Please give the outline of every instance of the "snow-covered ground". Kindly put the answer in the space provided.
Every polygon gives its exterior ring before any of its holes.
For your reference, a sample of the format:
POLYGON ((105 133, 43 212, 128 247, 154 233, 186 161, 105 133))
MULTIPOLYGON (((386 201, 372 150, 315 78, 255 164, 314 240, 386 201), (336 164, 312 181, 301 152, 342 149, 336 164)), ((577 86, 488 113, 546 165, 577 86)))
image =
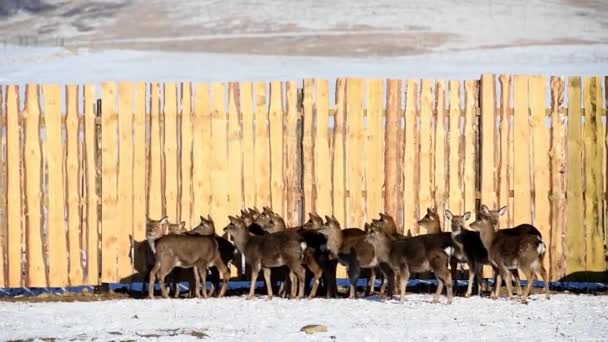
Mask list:
POLYGON ((20 339, 25 340, 52 338, 59 340, 162 340, 185 341, 203 338, 210 341, 422 341, 603 341, 608 340, 608 296, 556 294, 549 301, 540 295, 534 295, 527 306, 504 298, 494 301, 487 298, 456 298, 452 305, 430 303, 431 295, 411 294, 402 306, 397 301, 383 302, 377 298, 353 300, 343 299, 286 300, 276 298, 268 302, 263 296, 247 302, 242 296, 203 300, 189 299, 123 300, 92 302, 56 303, 1 303, 0 308, 0 340, 20 339), (305 334, 299 330, 307 324, 319 324, 327 326, 327 332, 310 335, 305 334))

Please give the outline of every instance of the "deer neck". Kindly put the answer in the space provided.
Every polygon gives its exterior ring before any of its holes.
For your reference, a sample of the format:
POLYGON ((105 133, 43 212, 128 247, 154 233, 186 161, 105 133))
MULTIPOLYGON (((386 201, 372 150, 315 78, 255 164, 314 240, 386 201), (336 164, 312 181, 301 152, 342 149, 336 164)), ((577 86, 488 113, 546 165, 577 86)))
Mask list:
POLYGON ((390 244, 391 240, 385 236, 380 236, 372 240, 368 241, 373 247, 376 258, 383 263, 389 259, 390 248, 390 244))
POLYGON ((327 234, 327 248, 332 254, 337 255, 338 255, 341 246, 343 241, 342 231, 340 229, 336 228, 328 228, 327 230, 326 228, 327 234))
POLYGON ((489 250, 493 243, 495 239, 496 235, 496 231, 494 231, 494 229, 490 224, 487 228, 486 226, 485 229, 481 229, 480 232, 480 238, 485 248, 489 251, 489 250))
POLYGON ((250 237, 246 229, 239 229, 233 236, 234 243, 239 251, 244 252, 245 248, 250 237))

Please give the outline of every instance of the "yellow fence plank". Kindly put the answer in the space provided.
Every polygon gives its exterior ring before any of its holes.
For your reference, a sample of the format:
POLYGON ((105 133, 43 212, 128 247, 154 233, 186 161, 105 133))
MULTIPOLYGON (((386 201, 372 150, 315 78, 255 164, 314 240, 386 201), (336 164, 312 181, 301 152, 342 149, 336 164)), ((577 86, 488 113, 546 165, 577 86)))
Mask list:
POLYGON ((120 223, 119 227, 115 228, 117 236, 118 276, 120 281, 128 281, 133 269, 130 257, 131 238, 133 234, 133 138, 132 134, 133 130, 133 83, 129 82, 120 82, 118 86, 118 96, 119 102, 118 113, 119 135, 119 162, 117 194, 118 198, 118 208, 116 214, 120 223))
POLYGON ((227 122, 225 105, 226 97, 225 84, 221 83, 211 83, 211 94, 212 104, 211 121, 213 145, 212 149, 211 186, 212 194, 211 211, 211 215, 220 232, 221 232, 228 222, 228 211, 226 207, 227 200, 227 122))
POLYGON ((514 224, 532 223, 531 200, 531 190, 530 159, 529 155, 530 147, 530 131, 528 95, 529 81, 528 76, 522 76, 518 75, 513 77, 514 87, 514 139, 517 143, 518 156, 513 160, 514 180, 514 224))
POLYGON ((143 176, 146 172, 146 139, 145 135, 146 131, 146 84, 138 81, 135 85, 135 106, 133 118, 133 187, 133 237, 134 241, 142 241, 145 239, 146 211, 146 182, 143 176))
POLYGON ((477 144, 475 134, 476 118, 476 109, 478 105, 477 100, 478 82, 471 80, 465 82, 465 114, 464 133, 465 137, 464 146, 465 146, 464 153, 464 206, 463 211, 470 211, 472 216, 471 220, 475 220, 476 204, 476 184, 475 145, 477 144))
POLYGON ((401 123, 402 112, 401 105, 401 81, 397 79, 390 79, 386 81, 386 123, 384 159, 384 170, 385 174, 384 193, 384 208, 387 213, 397 220, 398 224, 402 224, 401 219, 402 215, 399 208, 400 196, 402 173, 402 163, 400 158, 403 148, 403 141, 399 140, 399 134, 401 123))
POLYGON ((244 206, 246 209, 256 205, 256 193, 255 170, 254 125, 253 91, 251 82, 242 82, 240 91, 241 95, 242 129, 243 168, 243 184, 244 206))
MULTIPOLYGON (((44 97, 44 112, 47 143, 46 160, 48 171, 48 246, 49 286, 65 286, 68 280, 67 247, 65 228, 64 205, 64 192, 62 156, 63 152, 62 145, 61 104, 61 88, 56 85, 45 85, 43 89, 44 97)), ((111 204, 105 210, 111 210, 111 204)))
POLYGON ((327 80, 323 80, 315 79, 314 82, 316 90, 316 96, 315 100, 316 108, 316 125, 314 149, 315 149, 314 161, 316 192, 316 210, 319 215, 330 215, 333 211, 331 195, 332 186, 331 179, 331 162, 329 148, 329 103, 328 84, 327 80))
POLYGON ((460 103, 460 81, 449 81, 449 138, 448 150, 449 155, 448 168, 448 177, 449 181, 448 190, 448 206, 453 213, 463 213, 463 206, 462 171, 462 166, 461 162, 462 156, 461 150, 462 146, 461 142, 462 136, 460 129, 461 110, 460 103))
POLYGON ((7 287, 7 279, 5 262, 8 262, 8 258, 6 254, 7 230, 7 188, 6 175, 7 169, 6 144, 6 115, 4 103, 4 94, 3 85, 0 83, 0 165, 3 165, 0 168, 0 258, 3 262, 0 262, 0 286, 7 287))
POLYGON ((87 219, 86 224, 87 231, 86 240, 86 248, 87 252, 86 257, 86 271, 87 277, 85 283, 90 285, 99 283, 99 247, 98 202, 97 186, 96 157, 95 153, 96 145, 96 127, 95 122, 96 114, 94 108, 96 100, 95 85, 86 85, 84 88, 84 117, 85 121, 84 126, 85 138, 86 168, 86 190, 87 194, 86 215, 87 219))
POLYGON ((186 227, 189 229, 199 222, 194 216, 192 210, 192 119, 192 103, 191 82, 185 82, 181 84, 181 132, 178 139, 181 139, 180 168, 180 176, 181 184, 179 200, 179 213, 180 221, 186 222, 186 227))
POLYGON ((332 164, 333 186, 332 196, 333 208, 333 213, 340 223, 346 224, 345 167, 345 149, 346 127, 345 123, 346 115, 346 80, 340 77, 336 82, 335 98, 336 108, 334 121, 335 123, 333 136, 332 155, 333 160, 332 164))
POLYGON ((364 180, 364 154, 363 149, 364 145, 363 136, 364 132, 363 125, 363 116, 364 84, 362 79, 356 78, 347 78, 346 113, 347 124, 346 157, 346 179, 348 186, 348 209, 345 227, 362 227, 364 222, 364 210, 362 189, 364 180))
POLYGON ((585 209, 586 253, 586 271, 605 272, 604 238, 603 233, 601 206, 602 197, 600 192, 602 188, 602 152, 601 141, 597 133, 601 131, 602 102, 600 77, 586 77, 584 80, 584 105, 585 121, 583 133, 585 157, 585 209))
POLYGON ((302 148, 303 187, 304 195, 304 216, 307 216, 309 212, 313 212, 316 211, 315 201, 314 166, 314 147, 313 134, 314 113, 313 109, 314 101, 314 81, 311 79, 304 80, 303 99, 303 125, 302 148))
POLYGON ((211 122, 209 100, 209 86, 205 83, 197 83, 195 86, 195 101, 193 117, 193 145, 192 149, 193 163, 193 174, 192 178, 193 186, 193 202, 192 211, 193 213, 192 222, 198 222, 199 216, 202 215, 206 216, 210 214, 211 186, 210 180, 211 141, 211 122))
POLYGON ((415 235, 419 233, 419 228, 417 224, 419 207, 418 203, 419 179, 419 159, 417 118, 418 116, 418 86, 415 80, 407 80, 405 112, 405 139, 403 168, 404 172, 404 188, 403 192, 404 214, 404 233, 407 234, 408 230, 415 235))
MULTIPOLYGON (((549 153, 550 145, 550 131, 545 125, 546 112, 545 107, 546 78, 542 76, 532 76, 529 80, 529 94, 531 114, 530 126, 533 148, 533 165, 534 189, 535 193, 534 200, 534 224, 539 230, 543 236, 543 240, 547 243, 550 243, 551 231, 551 210, 549 199, 550 186, 551 182, 549 153)), ((549 269, 552 251, 549 247, 544 260, 546 269, 549 269)))
POLYGON ((367 126, 365 129, 365 169, 366 191, 366 206, 367 212, 365 221, 369 221, 371 217, 377 217, 379 212, 383 211, 383 202, 382 189, 384 182, 383 166, 384 164, 383 157, 384 153, 383 146, 384 131, 383 126, 383 83, 381 79, 371 79, 367 81, 366 93, 367 111, 367 126))
POLYGON ((256 193, 256 206, 261 207, 271 205, 270 200, 270 169, 269 165, 270 161, 269 137, 268 118, 268 109, 266 103, 266 84, 263 82, 256 82, 254 86, 255 90, 256 107, 255 128, 256 137, 255 138, 255 171, 256 193))
POLYGON ((496 117, 496 112, 495 77, 491 74, 483 74, 481 80, 481 124, 481 157, 480 161, 481 165, 481 202, 491 208, 496 207, 497 203, 496 199, 495 176, 495 157, 496 117))
POLYGON ((25 122, 25 169, 27 182, 25 182, 26 190, 26 196, 27 240, 27 249, 28 271, 27 286, 32 287, 43 287, 47 286, 46 279, 46 271, 43 257, 42 224, 42 211, 41 204, 42 192, 40 136, 40 114, 38 94, 38 85, 34 84, 28 84, 26 90, 25 109, 23 115, 25 122))
POLYGON ((500 75, 499 80, 501 89, 500 108, 500 114, 499 135, 500 139, 499 148, 500 154, 497 162, 498 168, 498 181, 497 185, 498 195, 498 207, 508 206, 507 213, 499 218, 499 223, 501 227, 508 227, 512 225, 511 218, 513 214, 513 202, 510 195, 511 187, 511 177, 512 171, 511 167, 512 147, 510 137, 511 131, 510 127, 511 113, 510 99, 511 89, 511 77, 508 75, 500 75))
POLYGON ((228 146, 228 177, 229 181, 228 186, 228 205, 229 213, 236 214, 242 207, 242 171, 241 131, 239 107, 240 103, 239 84, 232 81, 229 85, 228 114, 229 119, 228 146))
POLYGON ((79 170, 80 166, 79 145, 79 132, 80 134, 78 105, 79 97, 78 91, 79 87, 75 85, 68 85, 66 88, 66 106, 67 110, 66 121, 66 135, 67 139, 65 159, 66 185, 66 198, 68 225, 69 275, 69 284, 72 286, 82 285, 84 280, 81 258, 81 231, 80 202, 81 204, 80 191, 81 187, 79 170))
POLYGON ((433 100, 432 95, 432 84, 430 80, 422 80, 421 84, 420 103, 421 108, 420 115, 420 145, 419 168, 420 172, 419 177, 420 181, 419 186, 419 206, 423 211, 427 208, 434 207, 434 202, 432 196, 434 186, 432 178, 433 174, 433 167, 432 132, 432 104, 433 100))
POLYGON ((162 206, 161 173, 161 146, 160 115, 160 88, 158 83, 151 83, 150 88, 151 99, 150 106, 150 145, 149 168, 148 175, 149 179, 148 186, 148 216, 153 219, 160 219, 164 214, 162 206))
POLYGON ((274 211, 284 217, 283 202, 284 181, 283 176, 283 116, 282 93, 282 85, 280 81, 272 81, 270 84, 269 123, 270 139, 270 174, 271 180, 270 184, 271 198, 271 206, 274 211))
POLYGON ((21 193, 19 167, 8 167, 8 165, 18 165, 20 158, 19 115, 19 93, 18 86, 7 86, 6 103, 6 137, 7 159, 7 227, 8 283, 9 287, 22 287, 21 240, 22 233, 21 218, 22 216, 21 193))
POLYGON ((283 150, 285 188, 284 199, 284 206, 286 213, 285 218, 288 225, 293 227, 298 224, 297 206, 299 201, 298 174, 297 170, 298 160, 298 114, 297 91, 296 82, 290 81, 285 83, 286 101, 287 104, 285 122, 284 139, 285 146, 283 150))
POLYGON ((164 166, 165 171, 164 176, 164 182, 165 186, 164 195, 166 199, 166 213, 169 218, 170 222, 179 222, 178 211, 177 197, 179 186, 177 155, 177 90, 175 82, 169 82, 164 85, 164 158, 165 161, 164 166))
POLYGON ((557 281, 566 275, 565 262, 565 222, 566 204, 564 195, 566 190, 564 173, 562 173, 565 169, 565 153, 564 144, 566 141, 566 134, 564 122, 565 118, 563 110, 564 87, 564 83, 562 79, 558 77, 551 77, 551 115, 552 119, 551 144, 551 197, 551 230, 550 243, 551 255, 550 278, 557 281))
POLYGON ((441 211, 447 206, 446 195, 448 178, 447 169, 447 133, 446 124, 445 95, 445 82, 440 80, 436 82, 435 93, 435 107, 436 119, 435 123, 434 166, 434 196, 435 202, 434 207, 441 211))

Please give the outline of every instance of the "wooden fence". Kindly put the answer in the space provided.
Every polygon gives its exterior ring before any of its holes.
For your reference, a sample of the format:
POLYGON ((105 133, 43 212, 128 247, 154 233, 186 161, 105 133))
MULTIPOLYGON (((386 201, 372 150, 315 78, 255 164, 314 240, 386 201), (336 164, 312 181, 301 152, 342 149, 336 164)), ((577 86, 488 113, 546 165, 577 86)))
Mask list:
POLYGON ((294 82, 188 83, 157 83, 105 82, 100 86, 27 85, 22 107, 18 85, 0 86, 0 152, 2 168, 0 177, 0 287, 56 287, 131 281, 141 271, 138 259, 143 247, 146 214, 155 219, 167 214, 173 223, 184 219, 189 227, 197 224, 199 215, 211 214, 220 232, 227 223, 227 217, 245 207, 270 205, 292 225, 300 224, 308 211, 334 215, 347 227, 358 227, 384 210, 414 234, 422 233, 415 223, 426 207, 449 208, 455 213, 475 210, 481 202, 491 207, 508 206, 508 214, 501 218, 501 227, 530 222, 537 226, 549 248, 547 262, 552 280, 576 279, 586 280, 605 275, 607 137, 604 107, 608 78, 591 77, 499 76, 485 74, 478 80, 462 81, 338 79, 335 84, 335 102, 329 100, 330 84, 327 80, 307 79, 301 85, 294 82))

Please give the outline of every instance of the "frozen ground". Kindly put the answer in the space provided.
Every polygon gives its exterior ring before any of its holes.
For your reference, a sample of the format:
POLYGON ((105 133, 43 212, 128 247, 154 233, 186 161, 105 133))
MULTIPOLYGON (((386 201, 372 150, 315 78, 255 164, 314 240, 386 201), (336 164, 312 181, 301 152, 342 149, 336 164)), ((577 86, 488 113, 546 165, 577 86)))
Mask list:
POLYGON ((93 340, 99 341, 118 340, 162 340, 185 341, 203 338, 209 341, 377 341, 469 341, 473 340, 498 341, 608 341, 608 296, 556 294, 549 301, 536 294, 528 305, 502 299, 495 301, 485 298, 456 298, 452 305, 430 303, 431 295, 411 294, 404 306, 395 301, 383 302, 377 299, 350 300, 346 299, 331 300, 319 299, 301 301, 277 299, 266 301, 263 296, 247 302, 241 297, 201 300, 189 299, 121 300, 96 302, 52 303, 1 303, 0 308, 0 340, 22 339, 93 340), (327 325, 328 332, 310 335, 299 332, 300 328, 309 324, 327 325))

